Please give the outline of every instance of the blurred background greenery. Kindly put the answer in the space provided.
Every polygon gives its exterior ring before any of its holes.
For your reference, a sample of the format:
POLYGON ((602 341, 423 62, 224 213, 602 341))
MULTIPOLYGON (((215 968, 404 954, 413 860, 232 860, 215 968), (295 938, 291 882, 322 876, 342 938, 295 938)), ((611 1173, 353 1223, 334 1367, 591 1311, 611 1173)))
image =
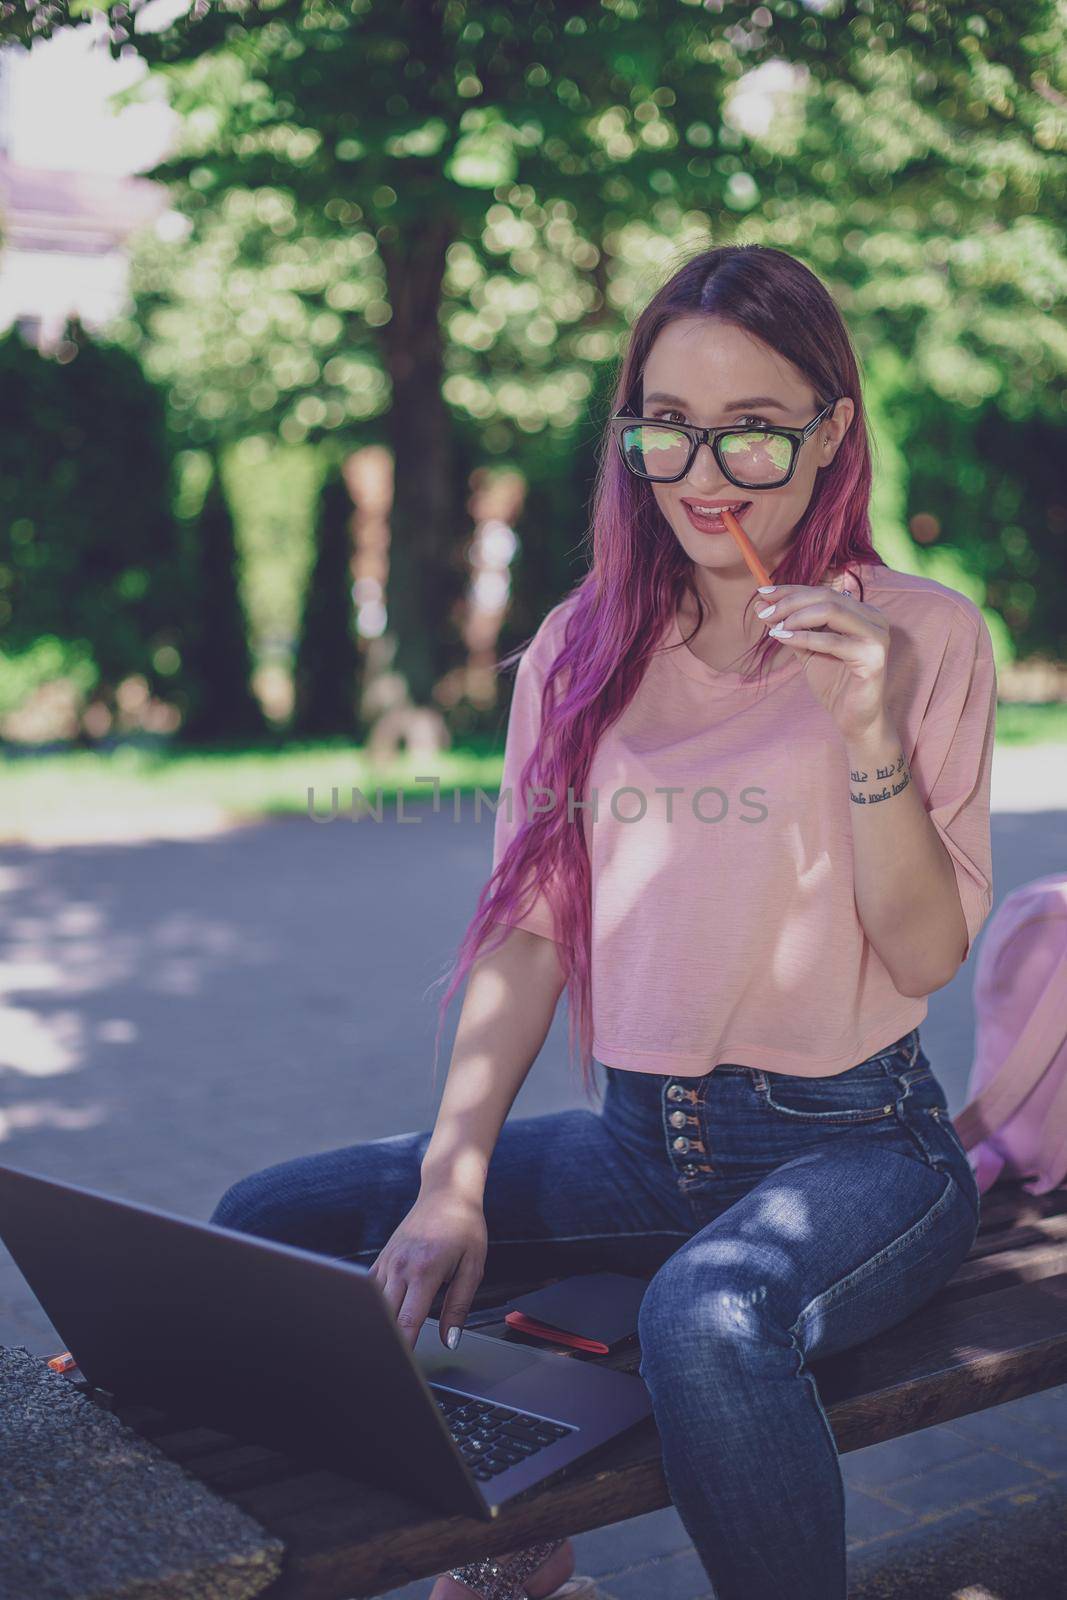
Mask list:
MULTIPOLYGON (((443 784, 495 786, 507 691, 492 662, 528 635, 583 568, 594 467, 620 351, 635 312, 681 259, 710 244, 756 241, 792 251, 822 276, 843 310, 859 354, 875 443, 874 541, 886 562, 958 588, 983 608, 997 653, 1001 741, 1067 740, 1067 622, 1057 592, 1067 538, 1065 479, 1067 64, 1061 4, 984 5, 626 0, 493 4, 296 0, 168 6, 7 6, 0 64, 94 18, 103 49, 145 65, 115 109, 165 102, 175 121, 169 153, 147 171, 167 209, 128 237, 129 295, 120 313, 92 327, 73 313, 53 338, 28 339, 17 318, 0 338, 0 777, 8 820, 60 802, 58 777, 77 775, 78 803, 194 793, 229 811, 304 810, 314 781, 428 791, 414 781, 431 751, 443 784)), ((9 220, 0 203, 0 278, 9 220)))

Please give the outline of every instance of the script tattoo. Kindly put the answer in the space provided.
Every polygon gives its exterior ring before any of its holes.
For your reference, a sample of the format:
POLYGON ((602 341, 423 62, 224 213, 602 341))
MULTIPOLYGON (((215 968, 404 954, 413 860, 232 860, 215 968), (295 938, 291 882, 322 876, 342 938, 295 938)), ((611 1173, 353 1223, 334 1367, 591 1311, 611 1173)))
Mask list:
MULTIPOLYGON (((910 781, 910 774, 907 769, 903 750, 887 767, 876 766, 873 782, 881 786, 863 791, 849 790, 852 802, 860 804, 875 804, 889 799, 903 791, 910 781), (893 781, 900 774, 899 781, 893 781)), ((872 781, 868 771, 850 770, 850 779, 853 784, 867 784, 872 781)))

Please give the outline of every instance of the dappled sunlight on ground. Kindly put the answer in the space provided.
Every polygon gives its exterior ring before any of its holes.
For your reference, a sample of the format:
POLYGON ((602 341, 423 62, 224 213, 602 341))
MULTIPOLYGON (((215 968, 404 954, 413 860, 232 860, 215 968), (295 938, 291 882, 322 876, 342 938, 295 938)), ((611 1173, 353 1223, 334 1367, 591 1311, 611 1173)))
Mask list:
POLYGON ((125 811, 114 809, 106 811, 32 816, 25 814, 15 822, 12 818, 0 832, 0 841, 46 846, 97 842, 133 844, 147 840, 209 837, 248 824, 246 819, 234 816, 221 806, 189 803, 125 811))

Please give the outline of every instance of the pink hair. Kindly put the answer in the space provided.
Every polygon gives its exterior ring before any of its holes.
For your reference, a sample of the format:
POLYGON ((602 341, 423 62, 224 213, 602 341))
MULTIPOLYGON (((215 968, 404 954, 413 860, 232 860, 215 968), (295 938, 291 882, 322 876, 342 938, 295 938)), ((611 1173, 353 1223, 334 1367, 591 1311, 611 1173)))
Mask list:
MULTIPOLYGON (((869 509, 871 478, 870 448, 857 361, 842 317, 825 285, 803 262, 776 248, 747 243, 704 250, 676 270, 635 321, 616 387, 612 415, 633 395, 656 337, 674 319, 705 315, 735 325, 774 349, 805 375, 818 396, 819 410, 836 396, 848 396, 856 407, 853 420, 830 465, 822 470, 786 555, 770 575, 777 582, 815 585, 852 561, 884 565, 871 544, 869 509)), ((544 786, 553 796, 582 799, 597 741, 628 705, 686 590, 703 620, 704 610, 685 551, 660 510, 650 486, 625 468, 608 428, 601 439, 593 503, 591 568, 565 598, 564 641, 547 670, 542 695, 539 740, 519 779, 519 795, 544 786)), ((592 1051, 590 868, 583 828, 567 821, 567 806, 560 800, 549 810, 526 817, 481 893, 459 948, 448 989, 440 1002, 433 1060, 436 1077, 440 1036, 448 1004, 478 955, 496 949, 542 891, 554 914, 558 954, 567 984, 571 1065, 578 1022, 583 1086, 591 1098, 595 1087, 592 1051)), ((755 643, 757 683, 778 642, 767 636, 755 643)), ((528 643, 497 663, 503 669, 521 656, 528 643)))

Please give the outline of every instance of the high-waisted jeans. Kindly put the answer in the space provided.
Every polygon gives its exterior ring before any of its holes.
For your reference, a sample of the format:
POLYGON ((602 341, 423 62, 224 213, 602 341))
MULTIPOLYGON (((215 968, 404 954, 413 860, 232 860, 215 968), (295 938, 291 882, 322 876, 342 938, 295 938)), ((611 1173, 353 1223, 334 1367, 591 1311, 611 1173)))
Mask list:
MULTIPOLYGON (((489 1164, 484 1200, 488 1239, 485 1281, 608 1270, 650 1275, 639 1313, 640 1373, 649 1390, 671 1497, 720 1600, 847 1600, 845 1504, 836 1444, 807 1362, 865 1341, 916 1311, 950 1279, 972 1248, 979 1221, 979 1189, 916 1028, 879 1053, 835 1076, 804 1078, 726 1063, 703 1075, 671 1077, 606 1067, 602 1110, 574 1109, 506 1121, 489 1164)), ((210 1221, 370 1265, 416 1199, 430 1131, 408 1132, 284 1161, 238 1180, 222 1197, 210 1221)))

